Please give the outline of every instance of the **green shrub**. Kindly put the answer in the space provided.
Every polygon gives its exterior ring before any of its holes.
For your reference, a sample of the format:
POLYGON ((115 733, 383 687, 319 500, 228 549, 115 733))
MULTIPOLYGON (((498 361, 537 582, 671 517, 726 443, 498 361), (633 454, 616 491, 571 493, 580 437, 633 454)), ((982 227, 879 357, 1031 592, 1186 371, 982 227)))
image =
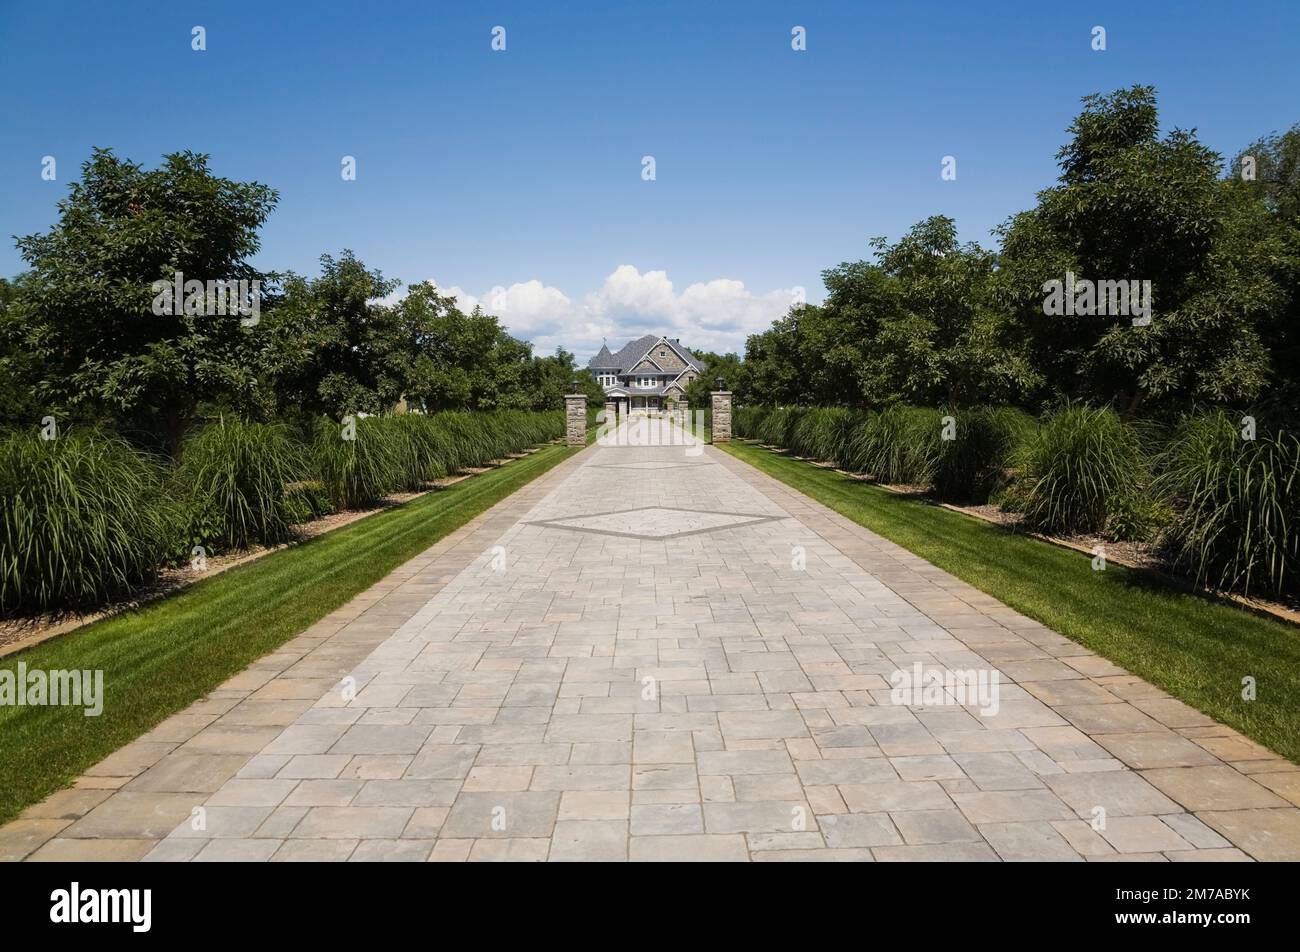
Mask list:
POLYGON ((819 460, 834 461, 846 437, 855 416, 853 411, 843 408, 814 408, 804 412, 793 425, 789 448, 797 455, 819 460))
POLYGON ((379 418, 356 419, 350 440, 344 426, 328 418, 321 418, 317 423, 312 446, 313 460, 317 476, 326 488, 332 505, 339 510, 353 509, 372 505, 403 486, 407 472, 401 439, 396 438, 393 429, 384 425, 379 418))
POLYGON ((163 488, 163 473, 158 463, 117 438, 102 433, 69 431, 48 442, 33 434, 12 434, 0 441, 0 495, 5 500, 0 517, 0 609, 8 613, 91 606, 130 593, 153 577, 167 550, 172 515, 163 488))
POLYGON ((1223 590, 1272 596, 1293 595, 1300 591, 1300 471, 1300 440, 1287 432, 1258 433, 1255 440, 1244 440, 1233 418, 1222 412, 1213 412, 1186 420, 1160 457, 1156 493, 1178 513, 1166 535, 1166 545, 1174 562, 1204 584, 1223 590))
POLYGON ((1077 404, 1065 406, 1049 416, 1025 444, 1020 458, 1027 490, 1022 510, 1029 526, 1049 532, 1097 532, 1103 529, 1115 497, 1144 491, 1147 479, 1138 433, 1109 408, 1095 408, 1077 404))
MULTIPOLYGON (((218 543, 233 548, 246 548, 254 543, 277 544, 287 540, 291 520, 285 506, 285 488, 302 477, 305 463, 301 447, 292 440, 286 427, 279 424, 253 423, 234 418, 210 424, 192 434, 185 442, 175 477, 179 498, 187 501, 185 511, 202 526, 216 519, 218 543)), ((194 525, 189 525, 186 534, 195 536, 194 525)))
POLYGON ((401 462, 400 478, 403 487, 411 491, 418 491, 426 488, 426 483, 447 475, 446 459, 450 455, 447 438, 433 423, 430 417, 418 414, 407 413, 379 419, 378 423, 389 430, 401 462))
POLYGON ((222 514, 211 501, 193 496, 182 495, 173 500, 168 521, 172 528, 168 535, 168 545, 161 564, 174 567, 189 564, 196 554, 195 547, 201 547, 206 555, 210 555, 220 550, 224 533, 225 523, 222 514))
POLYGON ((1012 464, 1016 453, 1034 426, 1034 420, 1022 411, 1007 407, 975 407, 950 413, 953 418, 953 440, 940 439, 934 449, 935 457, 933 475, 934 488, 938 496, 946 501, 980 503, 987 502, 991 494, 1006 482, 1008 469, 1012 464))
POLYGON ((288 522, 292 525, 309 522, 332 513, 334 508, 330 500, 330 495, 324 484, 318 480, 306 480, 292 484, 286 488, 285 499, 285 511, 288 522))
POLYGON ((1169 525, 1173 517, 1172 511, 1145 492, 1119 493, 1111 500, 1103 534, 1113 541, 1148 542, 1154 539, 1162 529, 1169 525))
POLYGON ((803 408, 793 407, 774 408, 764 415, 757 425, 754 437, 765 444, 782 448, 789 448, 795 427, 807 410, 803 408))
POLYGON ((937 410, 900 405, 895 405, 880 411, 869 413, 855 427, 845 459, 847 469, 867 474, 879 482, 891 484, 928 485, 933 477, 942 427, 941 415, 937 410))
POLYGON ((734 437, 741 439, 757 439, 758 430, 766 416, 773 411, 771 407, 758 405, 741 407, 733 411, 732 428, 734 437))

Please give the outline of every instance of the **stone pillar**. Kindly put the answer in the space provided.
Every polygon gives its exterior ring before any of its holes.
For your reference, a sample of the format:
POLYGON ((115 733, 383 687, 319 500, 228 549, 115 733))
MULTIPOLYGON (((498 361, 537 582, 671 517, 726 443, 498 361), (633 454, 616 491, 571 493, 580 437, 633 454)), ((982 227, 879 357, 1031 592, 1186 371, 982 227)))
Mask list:
POLYGON ((604 419, 607 426, 612 427, 616 425, 617 407, 616 402, 606 399, 604 406, 604 411, 605 415, 604 419))
POLYGON ((566 394, 565 399, 566 423, 566 444, 573 446, 586 446, 587 416, 586 409, 587 399, 585 394, 566 394))
POLYGON ((732 391, 716 391, 711 393, 712 403, 712 413, 711 436, 713 443, 731 442, 732 391))

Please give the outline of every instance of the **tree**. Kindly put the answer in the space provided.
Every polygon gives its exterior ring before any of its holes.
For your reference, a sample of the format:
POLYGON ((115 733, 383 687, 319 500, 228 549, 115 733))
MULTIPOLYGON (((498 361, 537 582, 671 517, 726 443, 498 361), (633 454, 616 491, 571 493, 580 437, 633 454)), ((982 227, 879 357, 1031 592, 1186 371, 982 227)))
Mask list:
POLYGON ((1221 158, 1198 142, 1194 131, 1174 129, 1160 139, 1155 92, 1151 87, 1136 86, 1109 94, 1084 97, 1084 109, 1071 126, 1072 139, 1059 151, 1060 183, 1040 193, 1037 208, 1012 218, 1003 229, 1001 295, 1030 344, 1037 368, 1063 393, 1112 403, 1130 413, 1149 402, 1157 409, 1199 400, 1220 401, 1233 394, 1248 399, 1262 391, 1268 364, 1257 325, 1261 312, 1274 306, 1274 291, 1258 284, 1259 273, 1242 241, 1242 225, 1253 213, 1226 194, 1219 176, 1221 158), (1137 327, 1126 314, 1044 315, 1044 281, 1063 279, 1067 270, 1090 280, 1151 281, 1151 324, 1137 327))
POLYGON ((815 398, 810 394, 800 346, 801 323, 806 316, 817 311, 813 305, 793 306, 784 317, 777 319, 770 330, 747 337, 744 366, 745 370, 740 386, 736 387, 738 400, 774 404, 793 404, 813 402, 815 398))
POLYGON ((553 356, 534 358, 534 377, 532 409, 555 409, 563 406, 564 395, 571 393, 583 393, 587 398, 589 406, 604 409, 604 390, 587 368, 577 368, 574 354, 558 346, 553 356), (577 389, 573 389, 576 381, 577 389))
POLYGON ((33 383, 36 400, 53 415, 109 416, 127 425, 160 432, 173 451, 202 401, 246 398, 257 385, 250 355, 250 330, 237 314, 187 314, 178 301, 170 314, 154 314, 155 281, 173 282, 177 273, 196 281, 263 281, 267 278, 248 262, 259 246, 258 230, 277 202, 276 192, 263 184, 234 182, 211 174, 206 156, 185 152, 166 155, 160 168, 149 171, 99 148, 83 166, 81 178, 59 204, 59 221, 46 233, 21 237, 16 244, 31 270, 17 283, 17 296, 9 306, 19 324, 22 343, 41 368, 33 383))
POLYGON ((379 302, 400 284, 371 269, 345 249, 338 258, 322 255, 320 277, 306 278, 289 272, 282 280, 282 295, 259 326, 259 368, 280 412, 322 413, 337 418, 358 412, 379 413, 397 403, 405 391, 411 370, 408 354, 414 343, 403 339, 401 323, 393 309, 379 302))
POLYGON ((26 427, 36 425, 42 415, 33 397, 31 385, 38 377, 37 365, 24 345, 22 329, 16 309, 10 306, 19 293, 14 284, 0 277, 0 426, 26 427))
POLYGON ((1260 139, 1243 149, 1228 170, 1228 179, 1245 182, 1251 192, 1256 193, 1264 203, 1270 213, 1284 220, 1295 221, 1300 218, 1300 123, 1280 136, 1275 133, 1260 139), (1248 156, 1254 163, 1254 178, 1242 178, 1242 172, 1246 167, 1245 160, 1248 156))
POLYGON ((849 324, 857 326, 865 336, 858 372, 862 398, 871 406, 896 401, 958 405, 976 401, 1002 403, 1018 399, 1038 381, 1025 352, 1002 313, 992 305, 990 285, 996 262, 996 255, 975 243, 959 244, 953 219, 934 215, 916 224, 894 245, 875 239, 877 265, 862 263, 827 273, 829 294, 824 310, 850 312, 849 324))
MULTIPOLYGON (((732 391, 736 401, 742 403, 749 401, 752 397, 747 371, 739 356, 733 353, 721 354, 710 352, 697 352, 696 357, 704 368, 685 389, 685 398, 688 405, 696 409, 711 409, 711 393, 717 388, 719 377, 723 382, 723 386, 732 391)), ((759 402, 766 402, 760 397, 759 402)))
POLYGON ((402 325, 416 330, 419 353, 408 392, 413 401, 430 412, 445 409, 521 408, 532 405, 532 397, 523 395, 532 371, 532 347, 509 336, 494 317, 477 308, 467 316, 456 307, 454 298, 440 295, 431 283, 411 286, 406 297, 398 304, 402 325))
POLYGON ((757 398, 774 402, 877 407, 899 401, 958 404, 974 401, 1006 402, 1020 398, 1038 382, 1024 348, 990 295, 996 256, 976 244, 959 244, 953 219, 935 215, 919 223, 895 244, 874 239, 875 261, 846 262, 822 273, 828 295, 823 305, 797 307, 765 333, 748 339, 745 374, 757 398))
POLYGON ((1237 203, 1229 235, 1240 261, 1251 269, 1245 274, 1266 276, 1267 282, 1259 286, 1274 298, 1258 316, 1257 329, 1268 358, 1267 379, 1263 390, 1264 402, 1273 406, 1279 414, 1293 417, 1300 407, 1300 313, 1300 125, 1294 125, 1286 134, 1267 136, 1246 147, 1227 170, 1225 189, 1237 203), (1250 155, 1255 161, 1255 179, 1242 179, 1243 157, 1250 155))

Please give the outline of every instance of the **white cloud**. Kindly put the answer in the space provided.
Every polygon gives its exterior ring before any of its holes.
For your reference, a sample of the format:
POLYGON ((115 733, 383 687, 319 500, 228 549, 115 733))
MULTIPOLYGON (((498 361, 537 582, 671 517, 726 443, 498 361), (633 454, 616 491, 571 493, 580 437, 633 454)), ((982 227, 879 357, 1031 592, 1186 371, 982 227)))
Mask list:
POLYGON ((665 271, 639 272, 636 267, 624 264, 608 275, 600 288, 585 295, 581 306, 559 289, 535 279, 474 294, 454 285, 440 290, 457 298, 459 307, 467 312, 477 305, 498 317, 513 336, 532 341, 538 354, 552 353, 558 345, 575 352, 582 363, 599 349, 604 338, 614 350, 633 338, 652 333, 681 338, 684 345, 694 350, 743 352, 745 337, 764 330, 790 309, 799 289, 777 289, 755 295, 739 280, 722 278, 690 285, 678 294, 665 271))

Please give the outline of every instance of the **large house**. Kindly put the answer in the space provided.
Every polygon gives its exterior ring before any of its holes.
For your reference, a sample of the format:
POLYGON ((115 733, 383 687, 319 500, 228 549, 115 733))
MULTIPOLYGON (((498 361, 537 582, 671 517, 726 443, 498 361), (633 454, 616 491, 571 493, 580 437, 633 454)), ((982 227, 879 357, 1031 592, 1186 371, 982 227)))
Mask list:
POLYGON ((604 345, 587 367, 605 392, 607 402, 617 404, 620 413, 666 409, 684 400, 685 389, 703 370, 703 366, 691 352, 682 346, 679 339, 648 335, 631 342, 613 354, 604 345))

